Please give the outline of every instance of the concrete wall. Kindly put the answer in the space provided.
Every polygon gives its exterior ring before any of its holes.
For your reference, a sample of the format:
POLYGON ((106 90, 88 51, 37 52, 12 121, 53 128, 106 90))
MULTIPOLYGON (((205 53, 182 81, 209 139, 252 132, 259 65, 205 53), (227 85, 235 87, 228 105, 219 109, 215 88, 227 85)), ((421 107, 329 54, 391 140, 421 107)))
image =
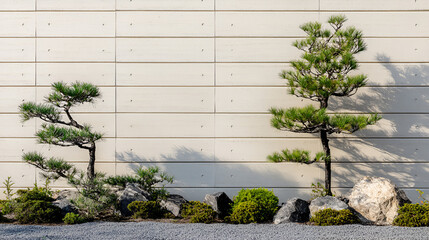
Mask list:
MULTIPOLYGON (((309 197, 311 183, 323 180, 323 170, 318 163, 310 166, 291 163, 274 164, 264 161, 267 155, 285 148, 301 147, 315 151, 322 149, 316 136, 281 132, 270 127, 267 109, 272 106, 282 107, 301 106, 309 103, 287 94, 283 80, 277 76, 280 71, 287 68, 290 60, 298 58, 300 53, 290 43, 305 36, 298 26, 307 21, 324 21, 332 14, 344 13, 349 19, 348 23, 363 30, 369 50, 357 56, 361 63, 360 71, 369 75, 369 85, 349 100, 331 102, 331 109, 347 113, 380 112, 384 119, 378 124, 353 136, 343 135, 333 136, 333 184, 336 192, 346 192, 359 177, 366 175, 383 176, 392 179, 416 200, 416 188, 429 191, 429 0, 392 0, 388 2, 367 0, 61 0, 0 0, 0 181, 11 175, 17 188, 28 187, 40 179, 38 170, 21 162, 21 152, 40 150, 48 156, 62 156, 84 168, 88 157, 85 151, 75 148, 66 149, 36 144, 34 134, 41 122, 34 120, 22 124, 17 113, 17 106, 24 101, 41 101, 48 92, 50 83, 57 81, 84 81, 98 84, 104 96, 96 104, 79 107, 75 111, 77 119, 93 124, 97 130, 105 133, 106 140, 98 145, 97 170, 112 174, 125 174, 140 166, 156 165, 174 175, 176 180, 170 191, 180 193, 191 199, 201 200, 206 192, 225 191, 233 195, 242 187, 266 187, 274 190, 284 202, 291 196, 309 197)), ((60 181, 53 185, 61 189, 68 186, 60 181)))

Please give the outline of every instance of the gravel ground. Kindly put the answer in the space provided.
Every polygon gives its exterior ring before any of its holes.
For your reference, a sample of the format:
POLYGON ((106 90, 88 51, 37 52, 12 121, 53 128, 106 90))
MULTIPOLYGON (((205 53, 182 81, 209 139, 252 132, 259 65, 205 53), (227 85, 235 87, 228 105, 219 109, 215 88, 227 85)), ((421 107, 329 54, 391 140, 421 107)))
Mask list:
POLYGON ((429 228, 413 228, 352 225, 323 227, 295 224, 285 224, 281 225, 265 224, 234 225, 220 224, 181 224, 150 222, 129 222, 125 223, 103 222, 93 222, 79 225, 69 226, 50 226, 22 225, 0 224, 0 239, 69 239, 152 239, 161 240, 173 239, 186 240, 201 239, 205 240, 220 239, 234 239, 241 240, 250 239, 260 240, 267 239, 271 240, 278 239, 379 239, 429 239, 429 228))

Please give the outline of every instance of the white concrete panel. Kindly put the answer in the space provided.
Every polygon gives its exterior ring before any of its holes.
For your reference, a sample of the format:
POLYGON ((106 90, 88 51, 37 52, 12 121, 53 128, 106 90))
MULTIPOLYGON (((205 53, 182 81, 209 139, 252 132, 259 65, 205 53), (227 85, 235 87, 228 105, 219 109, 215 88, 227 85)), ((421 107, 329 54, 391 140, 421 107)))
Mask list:
POLYGON ((253 0, 216 0, 216 10, 318 10, 319 4, 319 0, 304 0, 296 1, 274 0, 267 0, 263 1, 253 0))
POLYGON ((117 162, 200 162, 215 161, 214 150, 215 147, 213 139, 124 139, 118 138, 116 145, 116 158, 117 162))
MULTIPOLYGON (((100 87, 101 97, 96 99, 93 103, 86 103, 72 107, 71 112, 115 112, 115 87, 100 87)), ((37 101, 40 103, 44 102, 45 97, 51 93, 51 87, 37 87, 37 101)))
POLYGON ((271 188, 276 187, 309 187, 313 183, 321 180, 324 171, 321 169, 321 165, 317 164, 307 165, 303 164, 289 163, 224 163, 215 165, 216 183, 216 187, 242 187, 246 188, 259 187, 271 188))
POLYGON ((216 89, 216 112, 229 112, 233 113, 248 112, 269 112, 270 107, 282 108, 297 107, 301 107, 312 104, 316 107, 320 105, 313 101, 297 97, 293 95, 290 95, 287 88, 277 87, 263 87, 259 88, 255 87, 220 87, 216 89))
POLYGON ((359 1, 351 0, 320 0, 320 9, 323 10, 425 10, 429 9, 429 4, 427 1, 405 0, 389 0, 388 2, 382 1, 363 0, 359 1))
POLYGON ((314 12, 257 12, 220 12, 216 14, 216 36, 245 36, 249 37, 262 36, 272 36, 276 37, 285 36, 289 37, 292 36, 307 36, 299 27, 299 23, 303 23, 318 20, 318 13, 314 12))
POLYGON ((35 46, 36 46, 34 38, 0 38, 0 62, 22 62, 35 61, 35 46))
POLYGON ((58 81, 69 82, 87 82, 98 85, 115 85, 115 63, 37 63, 37 85, 49 85, 53 83, 58 81))
POLYGON ((162 63, 118 63, 116 66, 116 73, 117 85, 130 86, 130 85, 137 86, 187 86, 191 85, 202 86, 214 86, 214 64, 210 63, 182 63, 178 64, 162 63))
POLYGON ((214 118, 213 114, 117 114, 117 136, 120 137, 214 137, 214 118))
POLYGON ((174 177, 174 181, 173 184, 168 184, 168 187, 210 187, 215 185, 214 167, 212 163, 162 163, 154 164, 144 163, 146 164, 138 163, 117 163, 116 170, 116 175, 133 175, 138 168, 142 167, 146 168, 150 166, 158 166, 160 170, 164 171, 169 175, 174 177))
POLYGON ((393 85, 397 86, 410 85, 428 85, 429 83, 427 76, 429 72, 429 64, 425 63, 361 63, 359 69, 354 73, 362 73, 368 75, 368 85, 393 85))
POLYGON ((90 0, 92 1, 84 0, 63 0, 59 1, 55 0, 37 0, 37 9, 40 10, 115 10, 115 0, 90 0))
POLYGON ((117 61, 120 62, 214 62, 214 39, 202 38, 135 38, 123 39, 117 39, 117 61))
POLYGON ((120 112, 214 112, 214 89, 206 87, 197 87, 187 88, 181 87, 177 88, 163 87, 159 88, 157 87, 134 87, 132 88, 125 87, 117 89, 117 111, 120 112))
POLYGON ((202 0, 204 1, 198 0, 135 0, 131 1, 127 0, 117 0, 117 9, 120 10, 214 10, 214 4, 215 0, 202 0))
POLYGON ((358 90, 356 94, 350 97, 334 98, 336 97, 331 98, 329 104, 329 110, 345 112, 367 112, 390 113, 429 113, 429 98, 426 87, 366 87, 358 90))
POLYGON ((117 36, 196 36, 214 36, 214 12, 117 12, 117 36))
POLYGON ((9 177, 11 177, 12 182, 14 183, 13 187, 17 188, 24 187, 30 187, 34 186, 35 181, 36 177, 35 172, 35 167, 25 163, 1 163, 1 167, 2 171, 0 171, 0 182, 2 183, 9 177))
MULTIPOLYGON (((222 38, 217 40, 217 61, 222 62, 285 62, 298 59, 301 52, 291 45, 296 39, 288 38, 222 38)), ((411 62, 426 61, 429 50, 429 39, 423 38, 373 38, 371 39, 364 39, 368 46, 367 51, 362 52, 357 55, 357 60, 365 62, 411 62), (397 46, 401 46, 399 49, 397 46)))
POLYGON ((84 61, 114 61, 115 57, 115 39, 101 38, 41 38, 37 40, 37 61, 44 61, 75 62, 84 61))
POLYGON ((299 58, 301 52, 291 45, 297 39, 286 38, 282 39, 276 38, 221 38, 216 40, 217 45, 216 49, 217 59, 218 62, 286 62, 299 58))
POLYGON ((3 126, 8 126, 3 128, 0 131, 0 137, 10 137, 14 138, 19 137, 33 137, 35 133, 35 120, 33 119, 30 120, 25 122, 22 122, 20 116, 17 114, 0 114, 0 125, 3 126))
POLYGON ((115 37, 115 13, 111 12, 37 12, 37 33, 38 37, 115 37))
MULTIPOLYGON (((115 118, 114 114, 84 114, 78 113, 80 114, 74 114, 72 115, 74 119, 75 120, 81 124, 86 124, 91 125, 93 130, 99 133, 103 134, 103 137, 114 137, 115 135, 115 118)), ((40 129, 40 125, 43 123, 42 120, 37 120, 37 129, 40 129)), ((66 120, 65 115, 62 120, 66 120)))
POLYGON ((288 64, 278 63, 217 63, 216 66, 216 80, 217 86, 221 85, 230 86, 240 86, 246 85, 265 86, 276 85, 281 86, 285 86, 286 80, 282 79, 279 75, 283 69, 287 69, 288 64))
POLYGON ((0 112, 17 113, 19 112, 19 105, 25 102, 31 101, 34 102, 36 97, 35 93, 35 88, 33 87, 3 87, 1 88, 0 89, 0 112))
POLYGON ((0 151, 1 153, 0 158, 0 162, 8 161, 8 162, 12 161, 17 162, 22 162, 22 154, 26 152, 36 151, 36 139, 32 139, 30 138, 26 139, 14 138, 3 138, 1 139, 0 140, 0 151))
POLYGON ((0 63, 0 85, 35 85, 35 63, 0 63))
MULTIPOLYGON (((330 145, 334 162, 351 162, 355 163, 364 162, 429 162, 429 150, 427 149, 428 139, 391 139, 387 138, 381 139, 357 139, 349 138, 345 139, 331 138, 330 145)), ((259 139, 216 139, 216 150, 215 154, 218 161, 233 161, 244 162, 267 161, 267 156, 285 149, 301 149, 310 151, 313 157, 316 152, 322 151, 321 140, 317 138, 311 139, 267 139, 261 138, 259 139)))
MULTIPOLYGON (((364 36, 369 37, 425 37, 429 36, 429 22, 426 20, 429 19, 429 12, 353 12, 343 13, 348 19, 344 27, 353 26, 363 31, 364 36)), ((326 23, 330 16, 337 14, 332 12, 322 12, 320 16, 320 22, 326 23)))
POLYGON ((309 134, 304 134, 292 133, 278 130, 270 126, 271 115, 267 114, 217 114, 215 123, 216 137, 248 137, 252 138, 267 137, 309 137, 314 136, 309 134))
MULTIPOLYGON (((42 153, 45 157, 57 157, 62 158, 67 161, 74 162, 81 162, 86 163, 89 159, 89 154, 88 150, 79 148, 78 146, 72 147, 63 147, 51 145, 43 144, 37 144, 36 147, 37 151, 42 153)), ((96 162, 115 162, 115 139, 103 139, 96 142, 96 162)))
POLYGON ((427 61, 427 56, 429 52, 429 38, 373 38, 369 39, 364 39, 368 46, 366 51, 362 52, 357 55, 357 59, 360 61, 369 62, 418 62, 427 61))
POLYGON ((0 12, 0 37, 35 37, 35 12, 0 12))
POLYGON ((429 168, 429 163, 355 163, 339 164, 333 163, 332 168, 332 183, 333 187, 353 187, 354 183, 365 176, 384 177, 393 181, 398 187, 403 188, 401 187, 416 188, 427 187, 427 179, 429 168))
POLYGON ((36 0, 0 0, 0 10, 6 11, 13 10, 23 10, 27 11, 31 10, 35 10, 35 4, 36 0))

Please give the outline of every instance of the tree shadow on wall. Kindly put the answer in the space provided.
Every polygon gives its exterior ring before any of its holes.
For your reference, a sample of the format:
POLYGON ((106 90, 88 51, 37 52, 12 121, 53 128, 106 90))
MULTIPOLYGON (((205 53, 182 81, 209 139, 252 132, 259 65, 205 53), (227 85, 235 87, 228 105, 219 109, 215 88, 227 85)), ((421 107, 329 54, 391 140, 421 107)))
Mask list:
POLYGON ((175 180, 174 184, 168 186, 168 190, 172 193, 176 193, 184 196, 189 200, 203 200, 205 194, 212 193, 219 191, 224 191, 232 198, 242 188, 250 188, 263 187, 274 190, 282 202, 292 197, 296 197, 309 198, 310 189, 306 189, 314 182, 320 181, 321 173, 319 167, 313 166, 310 172, 307 165, 298 166, 293 163, 279 164, 231 162, 222 161, 209 154, 205 154, 193 149, 185 147, 175 147, 171 154, 160 154, 157 156, 146 156, 143 154, 139 155, 131 151, 122 152, 116 154, 118 175, 132 174, 141 167, 158 166, 161 170, 166 172, 170 175, 174 176, 175 180), (297 188, 297 186, 303 187, 303 189, 297 188), (307 183, 301 180, 306 179, 307 183), (288 174, 288 167, 290 170, 288 174))
POLYGON ((342 138, 338 136, 331 137, 331 144, 335 149, 333 153, 334 160, 333 169, 333 183, 334 187, 347 188, 352 187, 355 181, 364 176, 379 176, 389 178, 401 188, 429 188, 429 181, 425 180, 429 177, 429 164, 423 163, 429 161, 429 141, 420 137, 429 137, 429 115, 424 113, 429 113, 429 65, 415 64, 396 64, 390 63, 390 58, 380 54, 377 59, 390 74, 390 85, 396 86, 381 86, 374 85, 360 89, 356 95, 351 98, 337 98, 330 102, 332 109, 338 112, 383 112, 382 119, 376 126, 372 126, 353 135, 359 138, 342 138))

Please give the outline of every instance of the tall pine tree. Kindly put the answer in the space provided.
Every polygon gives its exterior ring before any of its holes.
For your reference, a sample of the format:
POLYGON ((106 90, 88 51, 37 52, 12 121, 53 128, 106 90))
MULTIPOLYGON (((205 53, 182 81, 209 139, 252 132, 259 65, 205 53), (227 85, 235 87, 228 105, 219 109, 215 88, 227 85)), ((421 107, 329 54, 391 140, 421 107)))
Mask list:
POLYGON ((363 115, 331 114, 327 113, 328 104, 331 97, 349 97, 355 94, 359 88, 365 86, 367 81, 367 75, 357 75, 349 76, 350 72, 359 67, 354 55, 365 50, 367 46, 364 42, 362 32, 353 27, 344 28, 344 24, 347 20, 345 16, 330 16, 328 22, 333 30, 323 29, 321 23, 311 22, 299 26, 307 35, 306 39, 294 41, 293 45, 303 52, 300 60, 291 61, 292 70, 283 72, 279 75, 287 81, 287 86, 292 95, 314 101, 319 103, 319 109, 311 105, 300 108, 295 107, 286 109, 271 108, 270 111, 273 116, 271 122, 272 126, 280 130, 301 133, 318 133, 323 147, 323 152, 316 153, 314 158, 310 157, 310 152, 303 150, 285 150, 268 156, 269 160, 275 162, 296 162, 308 164, 324 160, 325 168, 325 187, 327 195, 332 195, 331 188, 331 154, 328 135, 335 133, 353 133, 375 123, 381 119, 377 114, 363 115))

